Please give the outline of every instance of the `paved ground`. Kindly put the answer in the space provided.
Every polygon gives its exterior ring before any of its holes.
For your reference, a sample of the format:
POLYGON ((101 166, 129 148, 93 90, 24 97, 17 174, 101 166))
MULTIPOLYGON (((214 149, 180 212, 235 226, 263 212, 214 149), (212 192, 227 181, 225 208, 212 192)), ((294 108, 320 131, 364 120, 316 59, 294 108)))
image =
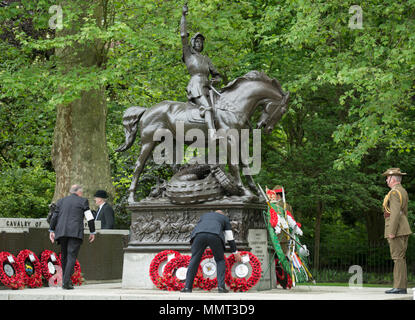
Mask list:
POLYGON ((202 301, 217 300, 247 301, 252 300, 351 300, 413 300, 413 293, 412 289, 408 289, 408 294, 404 295, 390 295, 383 293, 387 288, 368 287, 358 288, 306 285, 298 286, 290 290, 276 289, 264 291, 249 291, 245 293, 236 293, 232 292, 225 294, 219 294, 216 289, 210 292, 199 290, 195 290, 190 294, 175 292, 162 291, 157 289, 123 289, 120 282, 112 283, 93 283, 76 286, 74 290, 64 290, 60 288, 53 288, 45 287, 33 289, 15 290, 4 289, 4 286, 0 291, 0 300, 184 300, 198 300, 202 301))

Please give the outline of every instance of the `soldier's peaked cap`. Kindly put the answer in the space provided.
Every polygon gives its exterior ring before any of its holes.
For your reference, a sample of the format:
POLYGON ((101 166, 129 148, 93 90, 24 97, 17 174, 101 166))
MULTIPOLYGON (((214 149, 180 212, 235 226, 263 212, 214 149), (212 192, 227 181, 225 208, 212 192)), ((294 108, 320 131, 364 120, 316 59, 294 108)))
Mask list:
POLYGON ((407 175, 407 173, 405 173, 401 172, 400 168, 391 168, 387 169, 384 173, 381 174, 384 176, 400 176, 407 175))

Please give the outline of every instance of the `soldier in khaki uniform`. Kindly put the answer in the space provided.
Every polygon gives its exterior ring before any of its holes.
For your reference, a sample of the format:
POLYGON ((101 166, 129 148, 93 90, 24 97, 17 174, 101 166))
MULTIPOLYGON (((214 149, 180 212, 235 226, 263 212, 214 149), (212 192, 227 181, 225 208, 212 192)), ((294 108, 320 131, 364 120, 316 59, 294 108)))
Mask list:
POLYGON ((390 247, 391 257, 394 262, 394 267, 393 272, 394 280, 393 289, 388 290, 384 293, 399 294, 407 294, 407 276, 406 253, 408 242, 408 236, 412 233, 408 221, 408 195, 406 190, 402 187, 401 182, 402 176, 407 174, 401 172, 399 168, 390 168, 381 175, 388 177, 386 179, 387 184, 391 189, 384 199, 383 204, 385 223, 385 237, 388 241, 390 247))

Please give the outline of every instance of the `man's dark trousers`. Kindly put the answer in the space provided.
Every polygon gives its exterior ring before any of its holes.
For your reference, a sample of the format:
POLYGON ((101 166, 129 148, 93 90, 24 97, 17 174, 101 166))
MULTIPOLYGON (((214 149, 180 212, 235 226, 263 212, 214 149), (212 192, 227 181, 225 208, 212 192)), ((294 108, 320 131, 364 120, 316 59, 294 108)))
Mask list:
POLYGON ((61 246, 61 260, 63 276, 62 281, 63 285, 72 284, 70 281, 72 275, 74 271, 74 268, 80 247, 82 243, 82 239, 71 237, 62 237, 59 239, 59 243, 61 246))
POLYGON ((189 266, 187 271, 185 288, 193 289, 193 282, 195 277, 203 254, 208 245, 212 250, 217 267, 217 273, 218 287, 225 288, 225 281, 226 263, 224 257, 224 247, 223 243, 221 239, 218 235, 210 233, 202 232, 197 234, 193 240, 191 248, 192 257, 190 261, 189 266))

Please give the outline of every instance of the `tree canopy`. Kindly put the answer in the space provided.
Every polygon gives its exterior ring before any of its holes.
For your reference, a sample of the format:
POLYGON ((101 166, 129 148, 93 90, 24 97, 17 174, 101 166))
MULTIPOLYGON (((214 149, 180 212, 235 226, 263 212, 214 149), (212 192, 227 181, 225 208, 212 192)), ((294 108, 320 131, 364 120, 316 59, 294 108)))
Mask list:
MULTIPOLYGON (((199 31, 206 36, 205 51, 222 75, 225 83, 251 70, 259 70, 279 80, 284 90, 291 94, 288 112, 270 136, 263 136, 262 172, 253 178, 263 186, 285 185, 288 199, 312 236, 316 231, 317 218, 340 221, 351 228, 362 223, 372 237, 380 237, 381 202, 387 188, 381 173, 389 167, 399 167, 409 175, 403 181, 412 199, 415 193, 415 77, 415 1, 393 2, 382 0, 363 1, 359 11, 350 11, 353 1, 195 0, 189 0, 188 27, 191 35, 199 31), (356 13, 361 15, 361 28, 354 28, 356 13)), ((132 168, 139 151, 138 144, 122 155, 113 151, 123 142, 122 113, 128 106, 137 105, 148 107, 162 100, 186 101, 185 87, 189 78, 182 59, 179 25, 182 4, 172 1, 136 0, 110 0, 92 1, 87 10, 76 1, 62 2, 62 29, 51 28, 51 21, 56 22, 56 12, 48 10, 57 3, 48 0, 28 1, 4 0, 0 6, 0 173, 3 183, 0 187, 0 211, 2 216, 46 216, 47 206, 53 195, 55 175, 51 162, 51 150, 57 105, 74 102, 85 91, 104 87, 108 110, 106 132, 116 204, 122 204, 131 178, 132 168), (65 48, 90 45, 102 59, 94 64, 81 64, 67 69, 56 61, 65 48), (97 10, 102 10, 102 22, 97 24, 93 18, 97 10)), ((138 195, 144 197, 155 180, 151 175, 144 175, 138 195)), ((148 164, 148 171, 154 170, 159 176, 170 176, 169 168, 148 164)), ((410 207, 413 213, 415 206, 412 201, 410 207)))

